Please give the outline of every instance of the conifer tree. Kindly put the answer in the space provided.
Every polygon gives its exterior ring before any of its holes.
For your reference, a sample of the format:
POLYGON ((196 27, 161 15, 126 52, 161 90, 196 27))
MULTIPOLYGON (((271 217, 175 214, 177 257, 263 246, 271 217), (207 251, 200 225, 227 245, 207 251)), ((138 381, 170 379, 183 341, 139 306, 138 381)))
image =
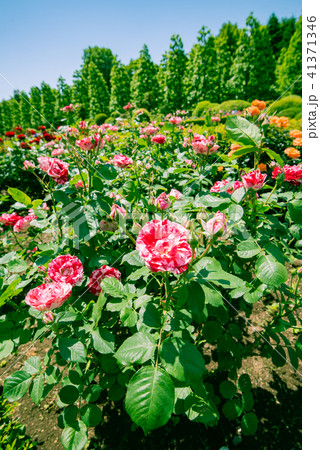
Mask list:
POLYGON ((158 67, 152 62, 148 47, 144 45, 136 62, 136 67, 132 77, 130 89, 132 102, 139 108, 145 108, 150 111, 155 109, 158 105, 159 91, 159 85, 157 76, 158 74, 158 67))
POLYGON ((194 105, 199 102, 204 100, 208 100, 212 102, 217 102, 219 95, 218 75, 217 64, 217 55, 214 38, 206 27, 203 27, 199 32, 198 41, 191 50, 187 64, 186 75, 184 81, 186 92, 186 102, 188 107, 194 105))
POLYGON ((130 100, 130 79, 128 71, 124 65, 119 61, 115 61, 112 67, 111 72, 111 82, 110 105, 110 111, 122 111, 123 106, 125 106, 130 100))
POLYGON ((30 102, 32 106, 31 109, 31 126, 35 128, 37 128, 43 121, 42 117, 41 116, 41 90, 37 87, 33 86, 35 87, 31 87, 30 92, 30 102))
POLYGON ((25 129, 31 126, 31 109, 30 100, 26 92, 22 91, 21 94, 20 106, 21 126, 25 129))
POLYGON ((48 84, 42 81, 41 86, 41 112, 43 117, 41 117, 42 124, 46 125, 44 126, 54 127, 55 111, 55 105, 56 97, 54 92, 48 84))
POLYGON ((8 131, 10 131, 13 127, 14 123, 13 122, 12 112, 10 100, 4 100, 2 103, 2 113, 3 127, 5 132, 8 131))
POLYGON ((113 54, 111 50, 107 48, 95 46, 96 47, 89 47, 83 51, 83 65, 81 70, 85 73, 82 74, 87 77, 86 69, 91 61, 93 62, 99 71, 102 75, 110 92, 111 83, 110 79, 111 75, 111 70, 115 59, 113 54))
POLYGON ((219 101, 223 101, 228 99, 229 97, 227 89, 227 83, 231 76, 230 70, 234 59, 237 48, 237 44, 239 39, 240 31, 236 24, 232 24, 229 22, 223 24, 220 30, 219 34, 216 39, 217 59, 218 74, 219 82, 219 101))
POLYGON ((287 94, 293 94, 302 95, 302 77, 301 79, 302 71, 302 18, 301 16, 296 25, 296 30, 291 39, 287 50, 283 49, 276 72, 278 93, 280 94, 287 90, 287 94))
POLYGON ((274 57, 277 60, 280 54, 281 48, 281 44, 283 36, 283 27, 282 27, 280 22, 275 14, 273 13, 270 17, 267 24, 267 28, 274 57))
POLYGON ((110 96, 107 85, 101 73, 93 62, 90 62, 88 66, 88 75, 89 73, 88 82, 88 95, 90 100, 89 105, 90 117, 94 118, 96 114, 102 113, 109 114, 109 106, 110 96))
POLYGON ((172 112, 182 107, 185 103, 185 97, 183 81, 185 73, 187 58, 185 54, 181 37, 178 35, 173 35, 171 38, 170 51, 164 54, 161 63, 161 69, 159 72, 159 83, 161 87, 161 91, 163 96, 162 101, 162 108, 164 112, 172 112))

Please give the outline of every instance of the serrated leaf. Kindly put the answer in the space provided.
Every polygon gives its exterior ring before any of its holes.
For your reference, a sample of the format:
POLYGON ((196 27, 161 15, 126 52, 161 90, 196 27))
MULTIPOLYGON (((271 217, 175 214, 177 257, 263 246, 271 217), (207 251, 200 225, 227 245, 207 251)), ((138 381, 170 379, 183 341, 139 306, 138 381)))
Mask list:
POLYGON ((237 253, 240 258, 249 259, 257 255, 261 250, 260 248, 253 239, 248 239, 248 240, 240 242, 237 247, 237 253))
POLYGON ((142 332, 138 332, 124 341, 115 354, 115 358, 121 363, 125 365, 135 364, 141 364, 147 361, 153 357, 155 350, 156 346, 156 342, 152 335, 142 332))
POLYGON ((10 375, 4 382, 4 386, 3 393, 6 399, 11 402, 16 401, 22 398, 27 392, 32 379, 32 376, 28 373, 24 371, 17 371, 10 375))
POLYGON ((84 447, 87 442, 88 438, 87 433, 87 428, 85 424, 80 420, 78 420, 76 425, 71 428, 68 424, 63 430, 61 438, 61 442, 63 446, 66 450, 80 450, 84 447))
POLYGON ((162 368, 147 366, 140 369, 131 379, 129 383, 125 401, 125 407, 133 422, 142 428, 145 434, 152 430, 159 428, 166 424, 172 415, 174 404, 174 386, 170 377, 162 368))
POLYGON ((225 125, 225 129, 228 135, 233 141, 246 146, 259 147, 262 139, 262 135, 259 129, 256 125, 244 118, 237 116, 228 117, 225 125))
POLYGON ((280 263, 271 255, 263 255, 259 257, 256 263, 256 274, 258 279, 263 283, 277 287, 286 282, 288 278, 288 274, 286 268, 280 263))
POLYGON ((30 392, 30 396, 33 402, 36 402, 34 403, 39 404, 41 400, 43 393, 44 390, 43 375, 41 374, 34 377, 31 387, 30 392))
POLYGON ((97 329, 93 330, 91 335, 94 349, 103 354, 113 353, 114 352, 114 348, 115 342, 113 334, 109 331, 103 328, 95 328, 97 329))
POLYGON ((107 294, 111 295, 113 297, 118 298, 122 298, 124 294, 123 287, 123 286, 120 281, 113 277, 105 277, 101 282, 101 287, 103 291, 107 294))
POLYGON ((39 358, 35 356, 31 356, 28 360, 27 359, 24 365, 24 370, 31 375, 33 375, 39 373, 41 370, 41 363, 39 358))
POLYGON ((32 202, 31 198, 28 195, 16 188, 9 187, 7 192, 14 200, 23 204, 28 207, 32 202))
POLYGON ((59 350, 62 356, 65 360, 73 362, 86 363, 86 355, 84 346, 81 342, 76 339, 71 338, 61 337, 59 340, 59 350))
POLYGON ((201 354, 194 345, 179 338, 169 338, 163 342, 160 353, 160 358, 163 365, 168 373, 175 378, 181 381, 190 381, 200 379, 205 372, 205 363, 201 354))

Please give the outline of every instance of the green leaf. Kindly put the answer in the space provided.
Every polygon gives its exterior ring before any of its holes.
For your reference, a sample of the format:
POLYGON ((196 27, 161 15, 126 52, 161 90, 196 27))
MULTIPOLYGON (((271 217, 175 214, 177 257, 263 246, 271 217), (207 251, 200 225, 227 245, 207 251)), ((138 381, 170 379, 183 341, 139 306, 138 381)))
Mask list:
POLYGON ((113 334, 109 331, 103 328, 98 328, 93 331, 91 335, 94 349, 103 354, 113 353, 114 352, 114 348, 115 342, 113 334))
POLYGON ((156 342, 152 335, 145 333, 141 332, 137 332, 132 336, 125 340, 115 354, 115 358, 121 363, 125 365, 135 364, 142 364, 152 358, 154 354, 156 346, 156 342))
POLYGON ((41 370, 41 363, 39 358, 35 356, 31 356, 28 360, 27 359, 24 365, 24 370, 31 375, 33 375, 39 373, 41 370))
POLYGON ((251 145, 247 146, 244 146, 232 153, 232 154, 230 157, 231 160, 236 159, 246 154, 253 153, 255 150, 256 152, 256 147, 254 147, 251 145))
POLYGON ((263 255, 258 258, 256 265, 256 275, 259 280, 263 283, 273 286, 278 287, 282 284, 286 282, 288 278, 288 274, 286 268, 280 263, 271 255, 263 255))
POLYGON ((301 225, 302 223, 302 201, 298 199, 293 201, 288 204, 288 212, 291 220, 296 224, 301 225))
POLYGON ((222 411, 225 416, 226 417, 230 420, 234 420, 240 416, 242 412, 242 406, 239 400, 235 399, 231 399, 233 400, 228 400, 223 406, 222 411))
POLYGON ((174 386, 170 377, 162 368, 147 366, 141 368, 132 378, 129 383, 125 401, 125 407, 133 422, 142 428, 145 434, 152 430, 159 428, 166 424, 172 415, 174 404, 174 386))
POLYGON ((44 390, 43 375, 41 374, 34 377, 31 387, 30 392, 30 396, 33 402, 37 404, 39 404, 42 398, 42 397, 44 390))
POLYGON ((64 429, 62 433, 61 440, 63 447, 67 450, 81 450, 85 445, 88 439, 87 432, 87 428, 85 424, 80 420, 78 420, 75 426, 71 427, 67 425, 64 429))
POLYGON ((86 356, 84 345, 76 339, 71 338, 61 337, 59 340, 59 350, 63 358, 67 361, 77 362, 82 363, 87 363, 86 356))
POLYGON ((0 298, 0 307, 4 305, 6 301, 7 300, 21 292, 21 290, 20 289, 16 290, 17 285, 20 283, 21 279, 22 278, 18 278, 10 283, 10 284, 1 295, 0 298))
POLYGON ((14 344, 12 340, 6 340, 1 342, 0 343, 0 360, 5 358, 12 353, 12 352, 14 348, 14 344))
POLYGON ((222 306, 224 304, 222 294, 215 288, 213 288, 209 285, 202 284, 202 289, 203 289, 205 296, 205 303, 208 304, 212 305, 214 307, 222 306))
POLYGON ((83 399, 88 402, 95 402, 99 397, 102 390, 102 389, 99 385, 93 384, 89 386, 88 386, 83 393, 82 396, 83 399))
POLYGON ((9 189, 8 187, 8 193, 14 200, 23 204, 27 207, 30 205, 31 205, 32 201, 30 197, 28 195, 16 188, 14 188, 10 187, 9 189))
POLYGON ((243 415, 241 422, 241 429, 242 433, 246 436, 252 435, 257 431, 258 421, 257 417, 254 413, 250 412, 243 415))
POLYGON ((242 217, 244 213, 244 212, 243 208, 239 205, 235 204, 231 204, 228 210, 229 219, 234 222, 238 222, 242 217))
POLYGON ((102 420, 102 414, 101 410, 97 405, 93 404, 87 404, 80 409, 81 418, 87 427, 94 427, 98 425, 102 420))
POLYGON ((59 393, 59 397, 62 402, 66 404, 72 404, 76 402, 79 397, 79 391, 76 386, 69 384, 70 385, 63 386, 60 391, 59 393))
POLYGON ((168 373, 175 378, 181 381, 189 381, 200 379, 206 370, 204 360, 201 354, 194 345, 179 338, 168 338, 163 342, 160 353, 161 362, 168 373))
POLYGON ((125 261, 126 262, 131 266, 138 266, 140 267, 145 266, 145 263, 143 259, 139 256, 139 252, 136 250, 133 251, 123 256, 121 263, 122 265, 125 261))
POLYGON ((20 260, 13 260, 8 263, 7 266, 6 266, 9 272, 16 273, 25 272, 28 268, 28 264, 26 261, 20 260))
POLYGON ((252 386, 251 384, 251 380, 248 374, 242 374, 239 378, 238 383, 239 389, 244 393, 248 392, 250 391, 252 386))
POLYGON ((262 135, 259 129, 256 125, 244 118, 237 116, 228 117, 225 125, 225 129, 228 135, 233 141, 246 146, 259 147, 262 139, 262 135))
POLYGON ((257 255, 261 250, 260 248, 253 239, 248 239, 248 240, 240 242, 237 247, 237 253, 240 258, 249 259, 257 255))
POLYGON ((92 318, 94 322, 95 325, 97 325, 100 319, 102 314, 102 310, 106 302, 107 298, 103 291, 99 295, 97 300, 93 307, 92 314, 92 318))
POLYGON ((187 302, 188 300, 188 305, 192 314, 193 319, 198 323, 203 323, 205 320, 204 312, 205 302, 205 294, 203 290, 201 285, 195 281, 191 281, 187 286, 187 291, 188 295, 187 302))
POLYGON ((187 416, 191 421, 203 423, 209 426, 214 426, 218 424, 219 414, 214 404, 210 404, 202 398, 196 395, 192 394, 187 396, 184 403, 184 407, 187 416))
POLYGON ((236 393, 237 389, 235 385, 230 381, 227 380, 220 383, 219 388, 221 394, 224 398, 229 399, 233 398, 236 393))
POLYGON ((275 366, 280 367, 284 366, 285 365, 287 361, 286 354, 283 348, 284 347, 278 346, 276 347, 275 347, 272 353, 272 361, 275 366))
POLYGON ((203 336, 209 343, 214 344, 217 340, 218 338, 222 336, 223 332, 223 329, 219 322, 215 321, 209 321, 207 322, 206 322, 202 330, 203 336))
POLYGON ((263 149, 268 155, 271 159, 276 161, 282 167, 284 163, 283 159, 274 151, 270 149, 266 148, 263 148, 263 149))
POLYGON ((102 280, 100 284, 102 289, 105 293, 110 295, 113 297, 118 298, 122 298, 124 295, 123 287, 120 281, 113 277, 107 277, 102 280))
POLYGON ((117 177, 118 173, 116 169, 113 165, 109 164, 104 164, 106 165, 100 165, 95 167, 96 172, 96 176, 97 175, 104 180, 113 180, 117 177))
POLYGON ((253 396, 251 392, 247 392, 243 394, 242 399, 242 405, 245 411, 249 411, 253 408, 254 402, 253 396))
POLYGON ((160 328, 161 324, 161 318, 160 313, 156 306, 152 303, 148 303, 144 309, 140 312, 142 320, 142 321, 147 327, 154 328, 160 328))
POLYGON ((4 386, 3 393, 6 399, 11 402, 16 401, 22 398, 27 392, 32 379, 32 376, 28 373, 24 371, 17 371, 10 375, 4 382, 4 386))

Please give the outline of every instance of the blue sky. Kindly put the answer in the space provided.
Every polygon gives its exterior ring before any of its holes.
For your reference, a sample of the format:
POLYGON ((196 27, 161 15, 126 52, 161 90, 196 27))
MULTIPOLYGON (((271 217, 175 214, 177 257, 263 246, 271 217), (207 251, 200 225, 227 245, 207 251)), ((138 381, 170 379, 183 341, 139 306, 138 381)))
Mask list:
POLYGON ((0 99, 11 97, 14 87, 28 92, 31 86, 38 85, 44 80, 54 87, 60 74, 71 84, 73 72, 80 67, 83 48, 90 46, 101 46, 110 48, 125 63, 139 56, 139 51, 145 42, 148 46, 153 60, 158 63, 163 53, 169 48, 171 34, 180 34, 186 51, 190 50, 202 25, 208 26, 214 34, 218 33, 222 23, 230 21, 244 28, 246 18, 252 11, 261 23, 265 24, 273 11, 280 18, 285 17, 300 16, 302 7, 300 0, 271 0, 267 2, 248 0, 229 0, 225 1, 209 0, 164 0, 157 2, 142 0, 76 0, 1 0, 0 5, 0 99), (3 80, 2 75, 9 81, 3 80))

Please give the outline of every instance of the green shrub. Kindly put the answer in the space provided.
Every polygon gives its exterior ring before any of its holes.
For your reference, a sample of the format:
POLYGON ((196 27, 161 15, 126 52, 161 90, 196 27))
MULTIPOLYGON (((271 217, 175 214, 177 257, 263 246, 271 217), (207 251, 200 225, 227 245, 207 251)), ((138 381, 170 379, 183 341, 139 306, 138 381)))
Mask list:
POLYGON ((279 112, 277 112, 277 116, 283 116, 291 118, 295 118, 297 115, 301 113, 301 108, 297 107, 293 107, 291 108, 287 108, 279 112))
POLYGON ((299 120, 303 119, 302 118, 302 112, 299 112, 294 118, 294 119, 299 120))
POLYGON ((249 102, 242 100, 229 100, 220 104, 219 109, 220 110, 224 113, 226 112, 230 112, 234 110, 239 111, 241 111, 247 108, 251 105, 249 102))
POLYGON ((196 118, 200 118, 201 117, 210 109, 211 109, 213 114, 218 113, 219 111, 219 104, 215 103, 211 103, 210 101, 201 101, 203 102, 199 102, 193 111, 192 116, 196 118))
POLYGON ((113 111, 110 115, 111 118, 117 118, 122 116, 122 113, 117 110, 115 111, 113 111))
POLYGON ((106 114, 102 113, 100 113, 95 116, 94 120, 97 125, 101 125, 106 122, 108 116, 106 114))
POLYGON ((273 103, 269 110, 268 109, 268 114, 275 114, 279 115, 278 112, 290 108, 300 108, 300 112, 301 111, 302 105, 302 99, 300 96, 296 95, 289 95, 289 96, 282 98, 279 100, 273 103))
POLYGON ((205 124, 205 120, 202 118, 196 118, 192 119, 188 119, 184 121, 186 122, 183 123, 187 124, 202 125, 204 125, 205 124))
POLYGON ((133 119, 140 123, 142 122, 149 121, 151 120, 151 116, 149 112, 144 108, 139 108, 141 109, 134 110, 133 113, 133 119))

